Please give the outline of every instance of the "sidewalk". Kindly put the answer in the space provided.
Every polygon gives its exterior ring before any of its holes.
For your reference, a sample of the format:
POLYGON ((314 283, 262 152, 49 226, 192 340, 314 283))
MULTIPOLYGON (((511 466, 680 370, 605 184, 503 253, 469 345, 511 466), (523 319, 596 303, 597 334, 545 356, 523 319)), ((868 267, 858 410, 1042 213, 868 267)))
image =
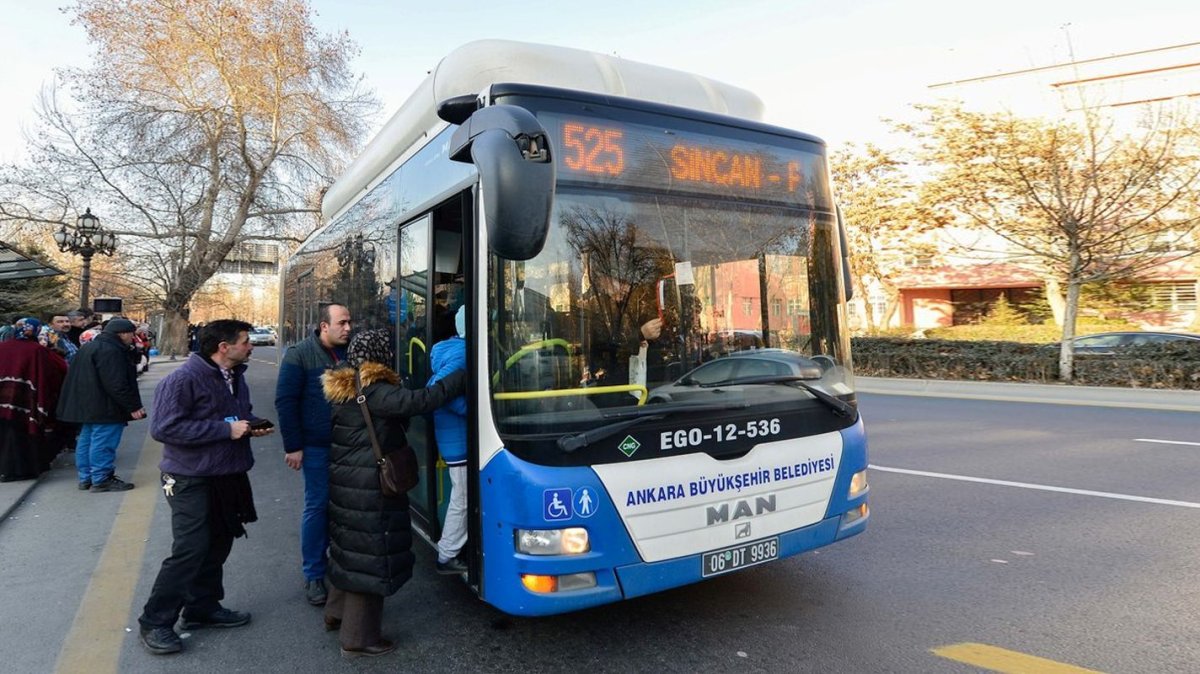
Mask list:
MULTIPOLYGON (((12 517, 19 517, 18 507, 43 478, 55 471, 68 471, 75 474, 74 459, 73 454, 64 453, 57 456, 52 463, 50 470, 35 479, 0 483, 0 528, 12 517)), ((143 400, 149 402, 152 398, 153 385, 148 384, 149 379, 142 376, 139 380, 139 387, 143 400)), ((165 357, 152 357, 151 362, 152 369, 157 364, 160 369, 172 366, 172 361, 165 357)), ((174 363, 183 363, 182 358, 174 363)))
POLYGON ((855 377, 857 392, 871 394, 916 396, 1035 403, 1200 412, 1200 391, 1081 386, 1058 384, 1031 384, 1021 383, 862 377, 855 377))

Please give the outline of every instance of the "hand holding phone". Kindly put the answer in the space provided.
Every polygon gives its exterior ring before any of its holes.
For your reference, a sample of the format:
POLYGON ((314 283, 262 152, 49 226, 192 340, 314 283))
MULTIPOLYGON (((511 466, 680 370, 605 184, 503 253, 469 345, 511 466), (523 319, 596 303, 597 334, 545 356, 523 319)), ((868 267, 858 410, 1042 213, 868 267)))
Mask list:
POLYGON ((267 419, 259 418, 250 422, 250 429, 254 431, 265 430, 273 428, 274 426, 273 422, 267 419))

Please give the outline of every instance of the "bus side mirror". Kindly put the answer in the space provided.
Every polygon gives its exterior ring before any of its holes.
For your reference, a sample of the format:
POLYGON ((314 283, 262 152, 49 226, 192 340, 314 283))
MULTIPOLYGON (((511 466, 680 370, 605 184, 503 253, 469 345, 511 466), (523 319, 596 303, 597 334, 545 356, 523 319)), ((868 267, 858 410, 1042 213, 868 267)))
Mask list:
POLYGON ((484 217, 486 221, 489 249, 499 256, 510 260, 521 261, 533 258, 542 250, 548 232, 555 188, 555 167, 550 154, 547 133, 531 112, 517 106, 497 105, 480 109, 471 114, 453 134, 450 146, 450 160, 475 164, 480 175, 484 217))
POLYGON ((844 220, 840 206, 836 206, 836 212, 838 229, 839 233, 841 253, 841 262, 844 287, 844 300, 849 302, 853 297, 853 292, 852 277, 849 258, 850 254, 848 243, 848 236, 846 230, 846 224, 844 220))

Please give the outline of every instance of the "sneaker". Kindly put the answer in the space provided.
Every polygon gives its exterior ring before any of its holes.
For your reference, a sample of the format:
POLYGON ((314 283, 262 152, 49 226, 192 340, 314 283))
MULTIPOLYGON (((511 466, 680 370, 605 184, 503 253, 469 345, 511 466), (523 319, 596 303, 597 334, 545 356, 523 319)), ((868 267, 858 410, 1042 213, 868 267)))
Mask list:
POLYGON ((240 612, 225 608, 220 608, 208 615, 201 618, 184 617, 180 625, 182 630, 193 630, 208 627, 220 627, 225 628, 242 626, 250 622, 251 616, 249 612, 240 612))
POLYGON ((78 489, 82 491, 86 491, 90 489, 92 485, 90 480, 83 480, 78 482, 78 489))
POLYGON ((140 642, 147 651, 153 654, 162 655, 176 653, 182 651, 183 645, 179 635, 170 627, 143 628, 140 631, 140 642))
POLYGON ((460 575, 468 572, 468 567, 459 557, 455 557, 446 562, 437 561, 436 568, 437 573, 445 575, 460 575))
POLYGON ((306 581, 305 585, 306 599, 308 603, 314 606, 323 606, 327 600, 327 590, 323 579, 314 579, 316 580, 306 581))
POLYGON ((134 484, 122 480, 113 474, 112 476, 102 482, 98 483, 92 485, 91 490, 93 492, 126 491, 134 488, 134 484))

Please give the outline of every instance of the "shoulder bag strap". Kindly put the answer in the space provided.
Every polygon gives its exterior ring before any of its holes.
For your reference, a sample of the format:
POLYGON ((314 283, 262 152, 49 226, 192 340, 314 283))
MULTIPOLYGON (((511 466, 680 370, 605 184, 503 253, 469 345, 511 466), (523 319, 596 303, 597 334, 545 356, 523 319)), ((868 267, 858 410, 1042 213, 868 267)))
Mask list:
POLYGON ((355 383, 357 394, 356 402, 358 402, 364 418, 369 436, 375 455, 378 464, 382 465, 384 461, 380 445, 373 425, 373 421, 366 401, 366 397, 363 392, 359 370, 355 369, 355 383))

